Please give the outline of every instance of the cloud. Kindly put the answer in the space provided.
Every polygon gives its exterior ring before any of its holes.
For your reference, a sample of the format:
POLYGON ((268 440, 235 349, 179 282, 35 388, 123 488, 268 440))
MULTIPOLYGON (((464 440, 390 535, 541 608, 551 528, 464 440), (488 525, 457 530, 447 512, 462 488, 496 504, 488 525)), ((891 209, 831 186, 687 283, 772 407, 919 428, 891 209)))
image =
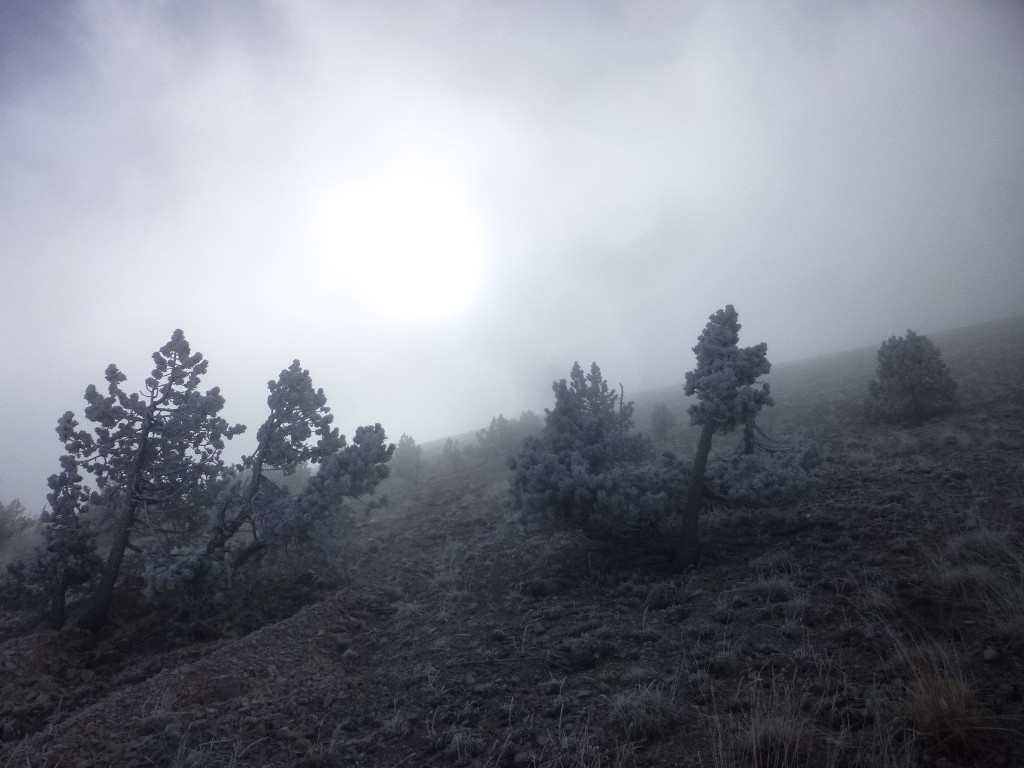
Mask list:
MULTIPOLYGON (((545 406, 551 380, 566 375, 573 361, 597 360, 608 377, 632 389, 681 382, 695 337, 712 310, 735 303, 749 343, 766 339, 773 361, 872 343, 912 326, 922 332, 1018 313, 1024 297, 1024 150, 1018 132, 1024 118, 1024 8, 1010 2, 712 3, 484 3, 174 2, 7 3, 0 28, 0 228, 5 238, 1 351, 28 380, 0 397, 11 435, 0 447, 0 498, 40 499, 43 477, 57 465, 53 423, 114 360, 140 382, 153 350, 178 326, 212 360, 209 383, 223 386, 230 418, 254 425, 263 417, 264 383, 297 356, 327 392, 344 428, 380 419, 391 432, 428 439, 485 425, 493 414, 545 406), (479 288, 458 316, 430 312, 414 322, 392 312, 402 295, 384 269, 359 273, 355 246, 325 246, 321 217, 332 202, 367 189, 386 190, 404 175, 465 206, 479 231, 479 288)), ((396 194, 395 228, 415 222, 415 194, 396 194)))

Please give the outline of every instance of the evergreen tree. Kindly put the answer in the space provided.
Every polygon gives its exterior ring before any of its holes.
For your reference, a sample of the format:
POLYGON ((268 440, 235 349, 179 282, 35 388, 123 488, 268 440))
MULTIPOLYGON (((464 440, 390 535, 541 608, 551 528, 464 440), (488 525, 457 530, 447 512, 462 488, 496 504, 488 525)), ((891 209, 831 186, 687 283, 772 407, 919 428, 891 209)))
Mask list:
POLYGON ((940 352, 927 337, 908 330, 906 337, 891 337, 882 344, 878 352, 877 379, 869 382, 869 394, 865 403, 865 412, 868 420, 894 423, 920 424, 925 419, 943 414, 955 409, 958 405, 957 386, 941 356, 940 352))
POLYGON ((86 516, 89 495, 82 483, 82 478, 71 455, 65 455, 61 457, 62 472, 49 478, 50 492, 47 497, 51 507, 43 516, 45 547, 37 552, 30 566, 32 580, 48 586, 50 605, 50 626, 55 629, 61 628, 65 621, 66 594, 69 587, 84 584, 98 572, 103 562, 96 552, 94 533, 86 516))
POLYGON ((632 432, 633 405, 623 400, 622 394, 609 387, 596 363, 586 375, 578 363, 574 363, 569 380, 554 381, 555 405, 547 411, 544 429, 539 436, 526 438, 520 453, 511 461, 513 501, 525 524, 544 518, 560 526, 582 527, 585 531, 650 528, 663 517, 666 490, 647 467, 641 468, 640 463, 651 456, 652 450, 648 440, 632 432))
POLYGON ((756 379, 770 371, 770 363, 766 358, 767 345, 762 343, 752 347, 739 348, 739 316, 731 304, 711 315, 693 350, 697 359, 697 367, 685 375, 685 391, 688 396, 696 395, 697 401, 687 409, 693 425, 702 427, 682 511, 682 531, 676 555, 677 563, 685 567, 696 563, 699 544, 699 513, 704 492, 705 472, 714 434, 732 432, 737 426, 749 423, 763 407, 773 405, 767 383, 755 384, 756 379))
POLYGON ((264 547, 254 525, 254 515, 279 497, 283 491, 266 478, 263 470, 271 468, 289 476, 307 462, 318 463, 344 446, 345 440, 332 425, 333 417, 322 389, 314 389, 310 372, 302 368, 299 360, 294 360, 290 366, 280 372, 278 379, 267 382, 269 414, 257 433, 257 447, 252 455, 243 457, 242 467, 250 470, 251 476, 240 492, 229 492, 217 507, 212 533, 206 548, 208 555, 222 549, 247 524, 254 538, 248 546, 234 554, 235 568, 264 547), (318 439, 314 445, 309 442, 315 433, 318 439))
MULTIPOLYGON (((221 493, 215 507, 211 529, 205 546, 185 546, 151 554, 147 567, 147 591, 150 597, 169 596, 196 605, 224 602, 239 570, 264 550, 292 545, 312 546, 352 520, 351 512, 346 512, 346 501, 373 494, 377 485, 386 478, 395 446, 390 444, 381 425, 359 427, 350 446, 335 426, 323 389, 314 389, 310 373, 296 360, 273 381, 268 381, 268 416, 257 432, 257 448, 251 456, 244 457, 237 477, 221 493), (267 471, 290 476, 310 462, 319 468, 296 493, 268 478, 267 471)), ((385 503, 383 499, 362 504, 367 509, 385 503)))
POLYGON ((76 560, 80 547, 86 547, 78 520, 86 504, 107 510, 114 520, 112 542, 98 584, 80 624, 87 629, 97 629, 105 622, 126 549, 142 514, 154 526, 166 521, 180 523, 206 507, 225 475, 225 466, 221 458, 225 440, 245 430, 241 425, 231 426, 217 415, 225 402, 217 387, 202 393, 198 386, 209 365, 200 353, 193 354, 180 328, 153 356, 155 366, 142 394, 125 392, 122 387, 127 378, 113 363, 106 369, 107 395, 103 397, 94 385, 87 387, 85 416, 95 424, 92 433, 79 427, 70 410, 60 419, 57 432, 65 448, 61 473, 50 478, 52 514, 47 530, 48 549, 57 559, 53 614, 56 622, 63 605, 63 589, 80 574, 76 560), (95 490, 81 485, 83 472, 95 478, 95 490))

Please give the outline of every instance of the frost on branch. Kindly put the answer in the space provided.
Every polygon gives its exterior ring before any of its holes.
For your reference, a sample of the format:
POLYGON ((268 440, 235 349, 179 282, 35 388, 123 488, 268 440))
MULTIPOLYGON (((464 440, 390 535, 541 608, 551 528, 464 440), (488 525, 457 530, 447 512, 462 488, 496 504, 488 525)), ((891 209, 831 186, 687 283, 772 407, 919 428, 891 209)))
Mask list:
POLYGON ((367 511, 386 502, 371 498, 378 484, 387 477, 394 449, 380 424, 358 428, 350 446, 335 427, 322 390, 314 389, 309 373, 296 361, 268 384, 270 413, 258 432, 258 446, 253 455, 243 459, 246 476, 239 473, 215 503, 209 537, 205 545, 151 552, 147 571, 148 591, 152 597, 187 598, 197 604, 215 604, 238 582, 244 566, 259 554, 301 547, 307 553, 344 534, 357 518, 354 504, 367 511), (319 468, 296 493, 274 483, 265 473, 273 469, 289 476, 308 461, 319 468))
POLYGON ((817 447, 812 444, 795 450, 779 450, 768 453, 735 455, 724 461, 711 463, 706 473, 706 481, 715 493, 731 501, 758 506, 779 506, 793 501, 806 493, 818 483, 817 472, 820 462, 817 447))

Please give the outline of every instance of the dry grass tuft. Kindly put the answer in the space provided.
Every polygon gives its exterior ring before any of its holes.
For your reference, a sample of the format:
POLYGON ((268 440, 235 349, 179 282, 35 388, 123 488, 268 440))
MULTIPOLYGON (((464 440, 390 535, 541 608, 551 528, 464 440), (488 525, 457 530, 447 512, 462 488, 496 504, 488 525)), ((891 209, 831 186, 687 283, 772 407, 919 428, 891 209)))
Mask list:
POLYGON ((892 635, 892 652, 902 673, 901 682, 887 704, 896 740, 908 742, 918 751, 927 751, 953 758, 967 758, 979 751, 987 731, 992 730, 992 719, 985 713, 977 696, 974 683, 968 676, 956 650, 950 646, 935 642, 908 645, 902 638, 892 635))
POLYGON ((705 722, 712 746, 710 765, 716 768, 731 768, 735 766, 749 766, 753 768, 808 768, 822 764, 814 749, 815 733, 814 722, 807 713, 807 691, 796 688, 794 681, 782 679, 774 675, 765 681, 755 676, 748 681, 749 707, 747 711, 734 714, 715 711, 707 716, 705 722))
POLYGON ((654 738, 666 732, 670 728, 676 717, 675 697, 673 691, 668 691, 661 685, 652 682, 645 685, 639 684, 632 688, 609 697, 611 722, 622 728, 629 740, 646 740, 654 738))

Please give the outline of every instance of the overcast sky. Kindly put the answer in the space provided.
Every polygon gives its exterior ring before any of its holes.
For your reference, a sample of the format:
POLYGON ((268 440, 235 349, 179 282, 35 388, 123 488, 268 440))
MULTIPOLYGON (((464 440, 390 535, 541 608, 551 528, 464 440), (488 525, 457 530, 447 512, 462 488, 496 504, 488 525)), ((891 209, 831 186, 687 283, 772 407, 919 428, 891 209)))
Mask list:
POLYGON ((0 397, 0 500, 20 497, 34 512, 43 506, 46 476, 57 469, 56 419, 68 408, 82 414, 84 389, 115 361, 139 388, 157 350, 178 326, 211 363, 204 385, 223 388, 226 418, 251 426, 233 453, 246 449, 265 414, 266 382, 297 357, 325 390, 343 432, 380 420, 393 440, 406 431, 422 442, 486 425, 493 415, 549 406, 551 380, 566 376, 573 361, 598 361, 608 378, 632 391, 681 381, 694 361, 690 350, 711 311, 733 302, 744 326, 742 343, 768 342, 770 360, 781 361, 870 344, 906 330, 932 331, 1018 314, 1024 307, 1024 6, 1016 1, 662 2, 206 0, 0 1, 0 350, 7 376, 0 397))

